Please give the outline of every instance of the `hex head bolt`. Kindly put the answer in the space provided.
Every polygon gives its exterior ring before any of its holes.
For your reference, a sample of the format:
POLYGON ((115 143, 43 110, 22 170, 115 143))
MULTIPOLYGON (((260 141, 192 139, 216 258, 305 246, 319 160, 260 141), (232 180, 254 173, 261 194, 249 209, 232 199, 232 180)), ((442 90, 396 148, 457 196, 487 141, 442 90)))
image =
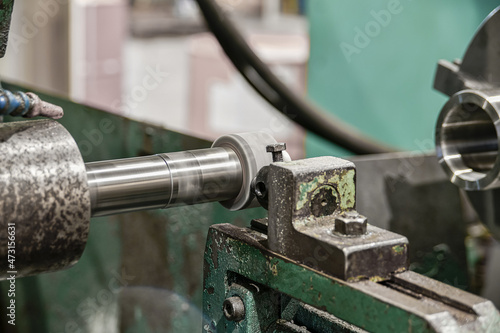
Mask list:
POLYGON ((367 219, 365 216, 361 215, 355 211, 349 211, 343 213, 335 218, 335 226, 334 231, 340 234, 347 236, 360 236, 366 234, 367 230, 367 219))

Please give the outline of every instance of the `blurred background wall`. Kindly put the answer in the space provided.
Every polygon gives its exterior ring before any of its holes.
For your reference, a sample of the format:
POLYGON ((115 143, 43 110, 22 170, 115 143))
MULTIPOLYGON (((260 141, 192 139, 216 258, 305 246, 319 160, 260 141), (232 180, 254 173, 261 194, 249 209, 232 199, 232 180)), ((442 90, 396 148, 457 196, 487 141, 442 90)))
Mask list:
MULTIPOLYGON (((34 1, 16 0, 10 43, 6 56, 0 63, 0 77, 47 91, 71 97, 76 101, 208 139, 213 139, 223 133, 265 129, 288 143, 293 157, 327 155, 350 155, 313 135, 305 136, 304 131, 275 112, 253 92, 235 71, 211 35, 207 34, 193 0, 40 0, 34 1)), ((357 127, 363 132, 402 149, 417 150, 432 150, 433 125, 445 98, 431 88, 437 60, 442 58, 450 60, 461 56, 479 23, 499 3, 493 0, 477 1, 468 0, 429 2, 407 0, 345 1, 251 0, 219 0, 219 4, 232 16, 255 50, 287 84, 300 94, 306 94, 325 109, 357 127)))
MULTIPOLYGON (((0 78, 72 98, 77 102, 107 110, 119 114, 211 140, 225 133, 264 130, 287 142, 293 157, 298 158, 305 156, 304 146, 305 131, 275 112, 245 83, 226 58, 215 39, 207 32, 194 1, 190 0, 151 1, 141 0, 128 1, 122 0, 39 0, 34 3, 24 0, 17 0, 15 7, 11 37, 6 57, 0 63, 0 78)), ((305 95, 309 52, 309 40, 307 34, 307 22, 303 14, 302 1, 220 0, 219 4, 236 19, 254 49, 272 68, 280 78, 299 94, 305 95)))
MULTIPOLYGON (((308 82, 308 94, 311 99, 342 119, 354 125, 364 133, 404 150, 434 150, 434 128, 438 113, 447 100, 447 96, 432 90, 435 68, 439 59, 451 60, 462 57, 479 24, 500 2, 492 0, 479 1, 465 0, 421 1, 406 0, 344 1, 314 0, 307 3, 311 43, 308 82)), ((344 155, 349 153, 336 148, 323 140, 311 135, 307 141, 307 152, 309 156, 336 154, 344 155)))

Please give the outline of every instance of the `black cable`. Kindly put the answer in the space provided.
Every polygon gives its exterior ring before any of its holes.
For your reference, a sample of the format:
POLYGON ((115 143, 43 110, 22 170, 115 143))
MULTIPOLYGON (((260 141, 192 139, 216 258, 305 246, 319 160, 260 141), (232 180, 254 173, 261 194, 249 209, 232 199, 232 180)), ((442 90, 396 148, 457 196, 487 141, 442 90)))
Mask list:
POLYGON ((238 70, 252 87, 266 100, 280 112, 293 121, 310 131, 337 145, 357 154, 371 154, 393 152, 395 150, 380 142, 365 136, 351 126, 327 113, 296 94, 286 87, 257 56, 250 48, 242 36, 213 0, 196 0, 208 26, 219 42, 226 54, 238 70))

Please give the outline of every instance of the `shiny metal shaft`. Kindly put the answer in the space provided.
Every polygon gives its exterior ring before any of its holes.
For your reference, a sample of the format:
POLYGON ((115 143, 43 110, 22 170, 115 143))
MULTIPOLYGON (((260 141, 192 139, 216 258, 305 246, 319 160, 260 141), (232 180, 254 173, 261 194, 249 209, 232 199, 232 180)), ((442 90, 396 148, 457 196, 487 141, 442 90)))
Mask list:
POLYGON ((237 196, 242 188, 243 174, 241 163, 237 155, 232 149, 224 147, 213 148, 133 158, 97 162, 87 163, 86 167, 91 199, 92 216, 101 216, 155 208, 166 208, 179 205, 228 200, 237 196))

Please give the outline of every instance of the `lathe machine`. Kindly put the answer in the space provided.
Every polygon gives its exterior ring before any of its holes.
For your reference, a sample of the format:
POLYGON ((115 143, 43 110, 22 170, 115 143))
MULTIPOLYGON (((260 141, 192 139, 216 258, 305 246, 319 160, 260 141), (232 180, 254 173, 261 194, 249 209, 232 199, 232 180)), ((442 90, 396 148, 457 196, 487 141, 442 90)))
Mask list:
MULTIPOLYGON (((259 206, 268 210, 266 215, 246 221, 247 227, 223 223, 209 227, 203 261, 203 301, 200 331, 211 332, 500 332, 500 314, 491 301, 410 270, 410 245, 407 236, 375 226, 370 217, 357 212, 357 203, 363 190, 357 183, 356 163, 335 157, 323 157, 292 161, 286 152, 286 144, 278 142, 266 132, 235 134, 220 137, 208 148, 85 163, 75 140, 59 122, 46 120, 11 121, 0 123, 0 215, 0 277, 14 284, 28 276, 69 268, 78 262, 88 241, 91 216, 95 217, 219 201, 225 209, 236 211, 259 206)), ((495 207, 500 176, 500 161, 498 150, 500 139, 500 44, 492 32, 500 31, 500 14, 497 10, 482 25, 461 62, 440 62, 435 81, 436 88, 452 97, 440 114, 436 130, 437 155, 451 182, 464 189, 483 192, 467 192, 479 215, 497 237, 500 229, 495 207)), ((9 99, 19 103, 7 113, 27 115, 29 102, 21 92, 9 99)), ((52 105, 43 104, 52 111, 42 115, 57 118, 52 105)), ((112 123, 100 123, 105 130, 112 123)), ((18 313, 18 320, 27 315, 18 313)))

